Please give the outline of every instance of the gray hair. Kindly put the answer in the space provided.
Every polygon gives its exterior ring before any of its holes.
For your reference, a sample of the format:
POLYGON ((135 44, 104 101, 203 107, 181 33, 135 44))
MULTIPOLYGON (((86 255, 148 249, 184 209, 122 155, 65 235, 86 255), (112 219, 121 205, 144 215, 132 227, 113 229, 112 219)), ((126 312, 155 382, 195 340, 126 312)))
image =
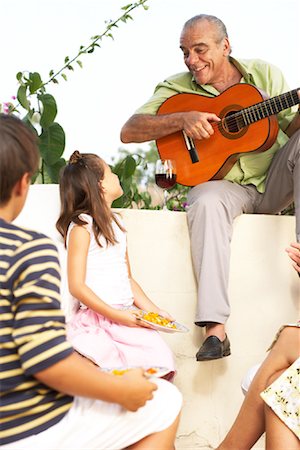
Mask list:
POLYGON ((220 42, 224 37, 228 38, 228 35, 226 27, 224 23, 218 18, 216 16, 203 14, 200 14, 193 17, 186 22, 183 27, 183 31, 184 31, 188 28, 193 26, 199 22, 204 21, 206 21, 214 25, 217 31, 218 37, 220 42))

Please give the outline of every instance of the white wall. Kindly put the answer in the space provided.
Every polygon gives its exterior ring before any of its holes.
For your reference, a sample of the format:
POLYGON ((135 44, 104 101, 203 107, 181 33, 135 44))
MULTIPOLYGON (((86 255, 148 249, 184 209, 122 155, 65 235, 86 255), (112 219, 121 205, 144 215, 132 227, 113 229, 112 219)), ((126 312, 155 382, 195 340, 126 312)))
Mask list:
MULTIPOLYGON (((235 417, 243 398, 240 388, 241 379, 249 367, 263 359, 275 333, 281 324, 295 321, 298 316, 300 295, 299 279, 291 267, 284 249, 294 238, 294 218, 283 216, 243 215, 235 221, 233 239, 229 290, 232 310, 227 329, 231 341, 232 355, 221 360, 206 362, 196 362, 195 355, 202 341, 201 330, 193 324, 196 301, 196 287, 191 262, 188 232, 185 213, 137 210, 122 210, 128 233, 129 255, 134 276, 152 299, 190 328, 190 332, 186 334, 163 334, 176 355, 178 372, 176 383, 184 395, 184 404, 177 442, 177 450, 211 449, 216 446, 227 432, 235 417)), ((35 185, 30 188, 28 200, 23 211, 16 222, 41 231, 55 239, 61 240, 54 226, 59 212, 58 186, 54 185, 35 185)), ((261 440, 255 448, 264 448, 261 440)))

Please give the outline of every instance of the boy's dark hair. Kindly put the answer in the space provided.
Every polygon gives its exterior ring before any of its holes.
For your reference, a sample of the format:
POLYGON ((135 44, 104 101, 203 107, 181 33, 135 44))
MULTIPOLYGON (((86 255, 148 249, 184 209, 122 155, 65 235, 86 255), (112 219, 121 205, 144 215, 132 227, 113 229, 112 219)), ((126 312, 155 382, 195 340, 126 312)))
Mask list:
POLYGON ((10 199, 13 188, 26 172, 31 176, 37 171, 39 162, 39 152, 37 144, 37 139, 33 132, 19 119, 12 115, 0 114, 0 205, 5 205, 10 199))

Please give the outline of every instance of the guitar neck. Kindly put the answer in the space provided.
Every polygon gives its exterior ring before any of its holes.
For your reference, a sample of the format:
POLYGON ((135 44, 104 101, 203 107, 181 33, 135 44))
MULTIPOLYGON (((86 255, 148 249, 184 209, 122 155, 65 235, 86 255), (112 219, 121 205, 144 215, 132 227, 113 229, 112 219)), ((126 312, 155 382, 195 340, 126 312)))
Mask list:
POLYGON ((240 115, 240 120, 242 117, 245 126, 249 125, 272 115, 275 115, 282 111, 299 103, 300 101, 297 92, 300 89, 295 89, 288 92, 253 105, 242 110, 235 114, 240 115))

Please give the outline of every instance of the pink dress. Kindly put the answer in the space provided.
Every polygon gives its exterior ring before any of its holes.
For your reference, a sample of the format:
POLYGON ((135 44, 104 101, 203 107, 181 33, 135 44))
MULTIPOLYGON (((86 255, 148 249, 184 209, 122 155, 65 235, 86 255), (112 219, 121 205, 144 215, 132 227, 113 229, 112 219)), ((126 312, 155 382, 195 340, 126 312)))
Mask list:
MULTIPOLYGON (((157 331, 139 327, 128 327, 112 321, 88 308, 81 303, 79 308, 71 318, 67 326, 68 337, 75 349, 81 354, 87 357, 103 368, 111 368, 135 366, 147 367, 162 367, 167 368, 173 373, 175 372, 173 356, 169 347, 157 331)), ((114 231, 118 242, 114 245, 106 245, 105 240, 101 237, 102 248, 96 242, 92 229, 92 217, 83 213, 80 217, 88 223, 85 227, 90 234, 90 245, 87 260, 86 283, 104 302, 117 309, 134 308, 133 301, 133 296, 128 275, 128 270, 126 260, 126 234, 113 222, 114 231)), ((72 222, 68 231, 68 236, 74 225, 72 222)))

